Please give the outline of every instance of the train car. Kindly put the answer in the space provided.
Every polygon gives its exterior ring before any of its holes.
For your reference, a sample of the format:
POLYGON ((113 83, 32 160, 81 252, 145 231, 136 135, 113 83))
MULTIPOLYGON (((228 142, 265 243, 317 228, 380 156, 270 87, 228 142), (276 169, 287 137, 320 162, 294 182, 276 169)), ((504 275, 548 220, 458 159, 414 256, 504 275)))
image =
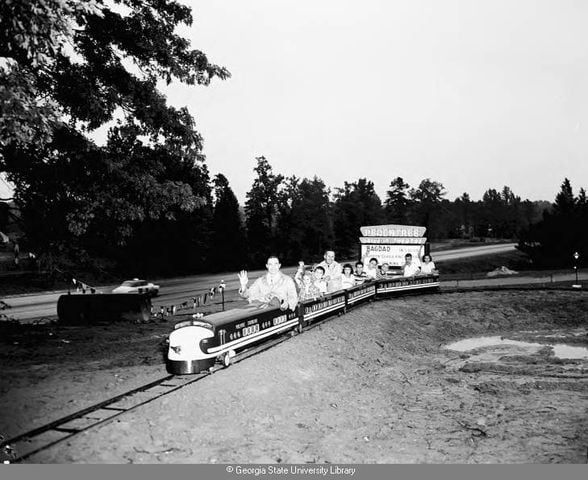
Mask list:
POLYGON ((347 294, 347 308, 350 308, 354 306, 370 300, 371 299, 375 298, 377 290, 377 282, 372 281, 368 281, 364 283, 346 290, 347 294))
POLYGON ((303 325, 305 325, 315 320, 329 316, 335 313, 344 313, 346 306, 346 294, 344 290, 342 290, 335 292, 326 294, 315 300, 311 300, 300 303, 298 307, 300 317, 303 325))
POLYGON ((169 343, 167 361, 168 372, 175 374, 189 374, 202 372, 212 367, 218 359, 227 367, 237 351, 258 342, 296 327, 299 323, 299 316, 297 311, 283 311, 278 307, 257 308, 252 306, 240 309, 234 309, 209 315, 200 319, 192 319, 178 322, 169 336, 169 343))
POLYGON ((395 276, 388 279, 381 279, 377 281, 377 297, 382 298, 408 292, 418 292, 438 290, 440 285, 438 273, 431 275, 419 275, 412 277, 395 276))

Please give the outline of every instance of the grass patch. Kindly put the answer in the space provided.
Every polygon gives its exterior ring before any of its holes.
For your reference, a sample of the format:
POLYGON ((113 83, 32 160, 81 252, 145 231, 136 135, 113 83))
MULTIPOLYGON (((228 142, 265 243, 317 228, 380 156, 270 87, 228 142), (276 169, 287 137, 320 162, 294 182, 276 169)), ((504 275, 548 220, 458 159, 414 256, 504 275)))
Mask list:
POLYGON ((525 254, 517 250, 516 251, 504 253, 471 257, 460 259, 448 260, 435 262, 443 276, 450 275, 474 275, 478 274, 485 276, 489 272, 503 266, 513 270, 521 272, 531 270, 533 265, 525 254))

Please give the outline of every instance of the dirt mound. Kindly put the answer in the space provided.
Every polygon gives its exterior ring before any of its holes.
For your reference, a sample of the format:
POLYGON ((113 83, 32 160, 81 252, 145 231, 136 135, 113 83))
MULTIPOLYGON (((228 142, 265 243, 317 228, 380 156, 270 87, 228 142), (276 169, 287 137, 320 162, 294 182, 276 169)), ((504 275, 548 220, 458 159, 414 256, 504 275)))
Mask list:
POLYGON ((487 277, 492 277, 508 275, 513 275, 518 274, 518 272, 514 270, 512 270, 504 266, 501 266, 487 273, 487 277))
MULTIPOLYGON (((35 462, 146 463, 272 462, 393 463, 508 463, 585 462, 588 427, 585 401, 588 390, 588 361, 556 358, 545 353, 519 354, 484 362, 469 353, 451 351, 443 347, 456 340, 483 335, 524 337, 527 332, 540 333, 543 342, 564 343, 573 337, 577 346, 588 346, 588 337, 582 335, 588 309, 588 296, 580 292, 511 292, 461 293, 402 298, 365 305, 264 352, 127 414, 113 422, 43 452, 30 459, 35 462)), ((71 340, 70 344, 38 340, 35 347, 43 361, 37 363, 30 357, 32 347, 20 348, 7 342, 1 345, 3 362, 8 361, 1 383, 0 411, 12 413, 1 418, 0 430, 14 434, 165 374, 163 365, 155 361, 165 325, 127 326, 127 334, 91 329, 84 332, 74 329, 52 331, 61 340, 71 340), (77 337, 78 349, 65 355, 77 337)))

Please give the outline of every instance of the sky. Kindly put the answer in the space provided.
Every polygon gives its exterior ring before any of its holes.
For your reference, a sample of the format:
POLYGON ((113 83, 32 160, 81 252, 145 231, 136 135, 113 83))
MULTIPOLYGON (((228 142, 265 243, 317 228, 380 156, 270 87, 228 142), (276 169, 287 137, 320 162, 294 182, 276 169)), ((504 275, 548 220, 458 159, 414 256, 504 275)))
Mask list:
POLYGON ((399 175, 414 188, 426 177, 444 184, 449 201, 466 192, 477 201, 489 187, 499 190, 506 184, 523 199, 553 201, 565 177, 570 178, 575 194, 581 186, 588 189, 588 2, 581 0, 184 0, 193 7, 194 25, 179 30, 214 63, 227 67, 233 76, 226 81, 216 80, 208 87, 173 84, 164 90, 171 105, 188 107, 204 140, 204 152, 211 175, 223 172, 242 204, 254 178, 255 157, 265 155, 276 173, 311 178, 316 175, 332 189, 365 177, 373 181, 382 201, 391 180, 399 175))

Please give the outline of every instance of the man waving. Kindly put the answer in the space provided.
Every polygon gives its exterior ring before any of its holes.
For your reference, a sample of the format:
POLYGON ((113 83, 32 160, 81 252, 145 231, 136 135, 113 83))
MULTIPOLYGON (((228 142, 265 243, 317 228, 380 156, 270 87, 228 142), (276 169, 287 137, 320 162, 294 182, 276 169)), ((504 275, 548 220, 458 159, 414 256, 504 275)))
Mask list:
POLYGON ((268 273, 257 279, 250 288, 247 287, 248 279, 247 272, 244 270, 238 274, 241 286, 239 290, 239 294, 251 303, 257 303, 264 307, 271 305, 279 305, 282 310, 294 310, 297 304, 298 300, 295 284, 293 279, 280 271, 281 265, 277 256, 270 256, 267 261, 266 266, 268 273))

